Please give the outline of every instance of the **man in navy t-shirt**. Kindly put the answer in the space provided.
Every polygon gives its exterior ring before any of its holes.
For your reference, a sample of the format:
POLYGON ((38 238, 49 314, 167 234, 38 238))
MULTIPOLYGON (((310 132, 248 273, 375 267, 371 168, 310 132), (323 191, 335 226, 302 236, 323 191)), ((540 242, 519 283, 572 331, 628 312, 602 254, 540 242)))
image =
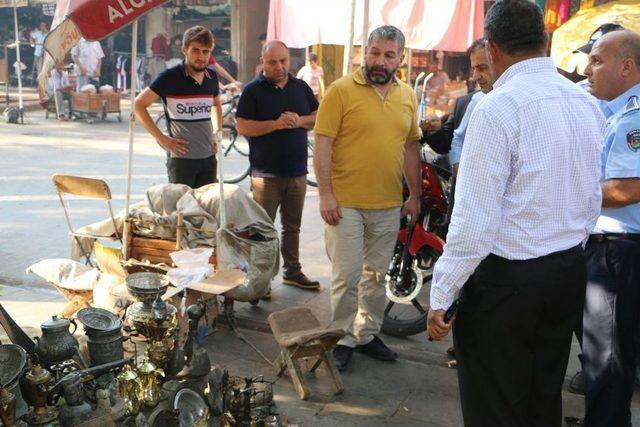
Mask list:
POLYGON ((287 46, 279 41, 270 41, 263 46, 261 62, 264 70, 257 78, 246 86, 239 101, 237 112, 237 130, 249 139, 253 197, 265 210, 274 221, 279 206, 282 225, 281 249, 284 262, 283 283, 305 289, 318 290, 319 282, 311 280, 302 272, 299 256, 299 234, 306 189, 308 147, 307 132, 314 127, 318 103, 310 87, 302 80, 296 78, 289 73, 290 57, 287 46))
POLYGON ((207 66, 213 43, 212 33, 204 27, 195 26, 184 32, 182 50, 186 58, 183 63, 164 71, 145 89, 135 99, 135 114, 145 128, 168 153, 167 166, 169 182, 189 185, 193 189, 216 181, 215 142, 211 117, 212 109, 215 109, 218 124, 222 123, 222 116, 217 74, 207 66), (160 97, 163 100, 169 135, 165 135, 156 125, 146 109, 160 97))

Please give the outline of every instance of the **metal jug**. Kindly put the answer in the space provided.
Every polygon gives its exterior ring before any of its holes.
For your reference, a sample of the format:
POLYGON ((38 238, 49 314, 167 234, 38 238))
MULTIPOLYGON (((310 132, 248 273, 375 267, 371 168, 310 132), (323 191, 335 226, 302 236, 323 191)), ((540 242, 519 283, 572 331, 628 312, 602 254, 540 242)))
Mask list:
POLYGON ((74 320, 64 319, 60 319, 54 314, 51 319, 41 324, 42 336, 33 338, 36 342, 36 353, 39 357, 41 362, 48 364, 53 364, 62 362, 71 359, 78 350, 78 342, 73 335, 77 329, 77 325, 74 320), (69 332, 69 327, 71 323, 75 326, 73 332, 69 332))

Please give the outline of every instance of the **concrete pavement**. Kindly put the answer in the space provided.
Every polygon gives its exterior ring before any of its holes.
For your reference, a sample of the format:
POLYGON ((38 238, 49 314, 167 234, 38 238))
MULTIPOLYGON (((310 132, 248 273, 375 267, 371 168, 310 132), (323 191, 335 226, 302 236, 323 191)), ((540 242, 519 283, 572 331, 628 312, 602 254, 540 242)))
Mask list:
MULTIPOLYGON (((126 122, 118 123, 112 115, 104 122, 59 122, 53 119, 45 120, 43 112, 29 112, 26 125, 0 125, 0 272, 0 300, 20 324, 36 327, 59 308, 62 298, 47 285, 33 276, 24 275, 28 265, 45 258, 65 258, 69 256, 69 241, 62 209, 54 192, 50 177, 54 172, 96 177, 106 179, 112 190, 116 210, 124 206, 125 179, 128 141, 126 122)), ((275 384, 276 400, 281 412, 289 421, 311 426, 366 426, 389 425, 462 426, 455 370, 447 367, 445 351, 451 342, 428 342, 423 335, 403 339, 382 337, 400 356, 400 360, 392 364, 377 362, 356 353, 353 368, 344 374, 345 394, 339 397, 331 396, 328 382, 322 380, 325 373, 321 372, 317 381, 311 379, 312 397, 307 403, 299 401, 286 377, 275 384)), ((256 305, 236 304, 235 311, 244 334, 272 360, 278 354, 275 342, 268 332, 266 316, 271 312, 302 303, 312 308, 323 321, 328 321, 330 312, 328 291, 330 267, 324 251, 323 228, 318 212, 318 198, 315 189, 308 187, 301 237, 301 258, 305 273, 321 281, 321 292, 308 292, 282 285, 279 277, 273 280, 273 300, 256 305)), ((270 366, 248 346, 226 328, 222 327, 205 341, 215 361, 237 375, 271 375, 270 366)), ((133 201, 141 200, 147 187, 154 184, 166 182, 164 154, 138 125, 134 155, 133 201)), ((105 218, 106 210, 101 202, 72 201, 74 224, 82 225, 105 218)), ((565 415, 580 416, 583 410, 583 397, 563 392, 565 415)), ((578 370, 577 353, 578 347, 574 341, 567 380, 578 370)), ((640 422, 640 405, 636 399, 633 406, 634 421, 640 422)), ((239 184, 248 191, 248 180, 239 184)))

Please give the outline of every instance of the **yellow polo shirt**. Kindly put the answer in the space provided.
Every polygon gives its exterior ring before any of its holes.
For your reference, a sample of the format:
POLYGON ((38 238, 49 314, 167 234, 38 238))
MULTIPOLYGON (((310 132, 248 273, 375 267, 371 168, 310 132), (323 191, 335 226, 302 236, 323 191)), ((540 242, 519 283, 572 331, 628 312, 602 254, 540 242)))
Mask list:
POLYGON ((339 205, 343 207, 366 209, 382 209, 400 206, 402 202, 402 177, 404 157, 404 145, 407 140, 418 140, 420 135, 417 119, 417 102, 411 87, 400 81, 393 82, 384 100, 375 88, 366 82, 362 68, 350 74, 336 81, 329 87, 319 107, 314 132, 318 134, 335 138, 332 151, 332 166, 331 175, 333 191, 339 205))

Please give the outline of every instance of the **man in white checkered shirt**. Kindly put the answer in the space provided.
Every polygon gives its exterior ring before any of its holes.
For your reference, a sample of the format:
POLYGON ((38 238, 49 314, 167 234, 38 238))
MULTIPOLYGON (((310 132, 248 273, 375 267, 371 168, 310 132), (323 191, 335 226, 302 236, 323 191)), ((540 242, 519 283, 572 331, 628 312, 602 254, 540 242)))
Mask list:
POLYGON ((466 426, 561 426, 561 388, 568 359, 573 329, 581 317, 585 291, 586 275, 582 244, 595 224, 600 210, 601 194, 599 182, 600 158, 605 121, 596 101, 581 89, 557 73, 552 59, 545 57, 548 40, 541 10, 532 2, 525 0, 503 0, 494 4, 485 18, 485 34, 494 90, 479 102, 471 117, 463 149, 456 191, 456 201, 444 253, 435 265, 431 293, 431 308, 428 318, 428 333, 434 339, 444 339, 453 323, 462 409, 466 426), (455 321, 444 323, 445 311, 454 301, 461 288, 460 303, 455 321))

